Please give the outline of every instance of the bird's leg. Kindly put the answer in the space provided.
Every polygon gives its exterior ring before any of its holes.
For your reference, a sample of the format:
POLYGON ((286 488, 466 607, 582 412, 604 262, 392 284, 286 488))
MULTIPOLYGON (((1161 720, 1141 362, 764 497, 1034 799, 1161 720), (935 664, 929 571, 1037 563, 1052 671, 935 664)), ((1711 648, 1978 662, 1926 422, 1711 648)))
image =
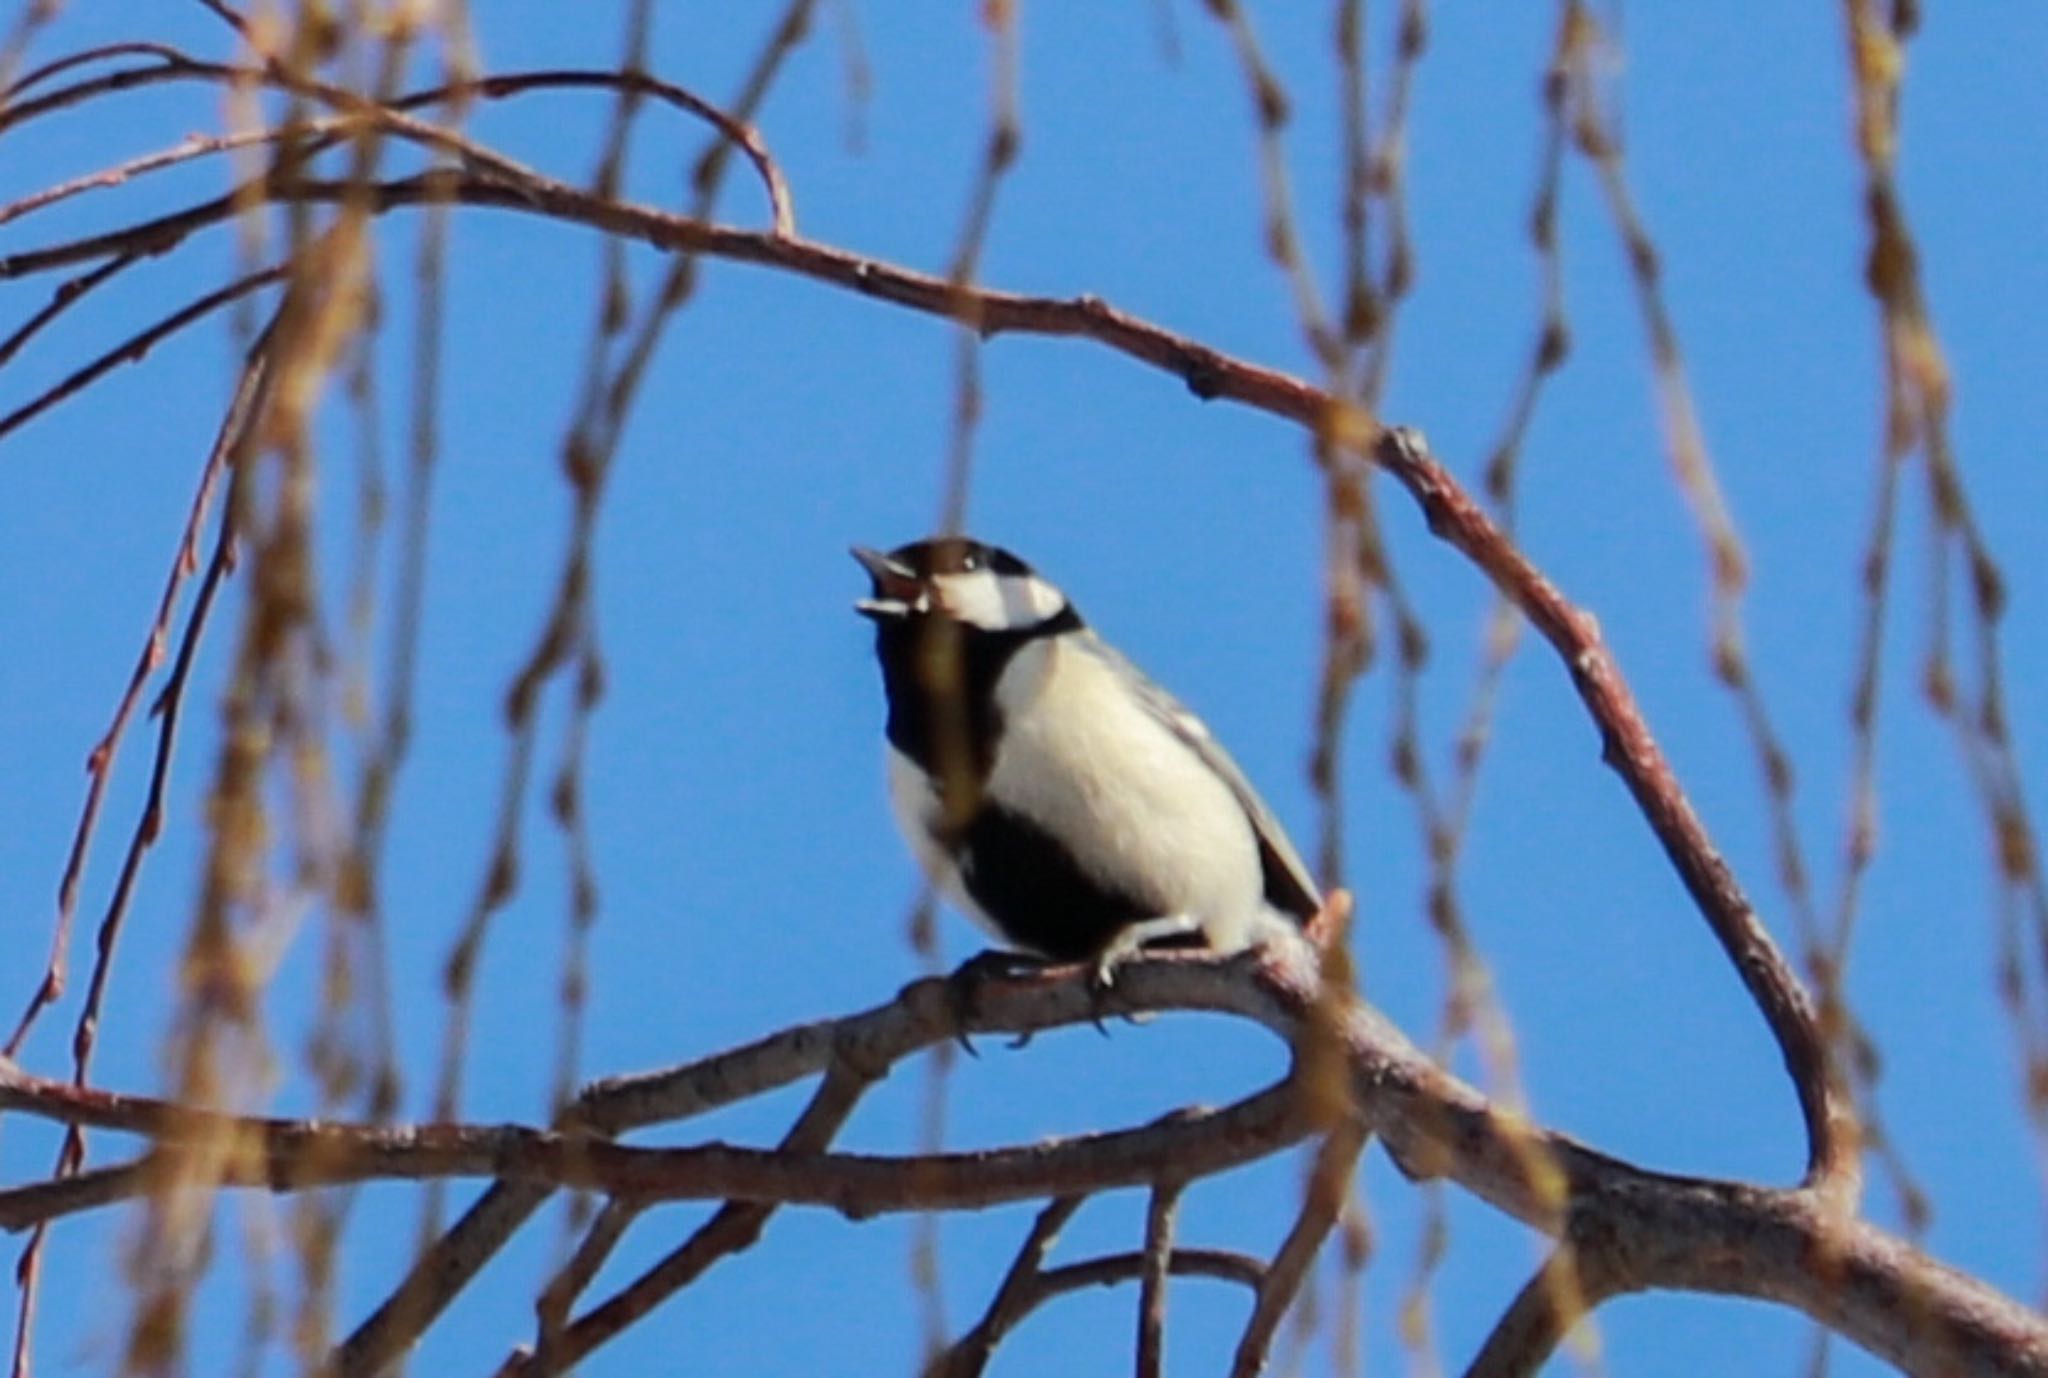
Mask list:
MULTIPOLYGON (((979 1056, 967 1035, 967 1028, 978 1008, 981 988, 987 982, 995 980, 1013 980, 1041 974, 1054 964, 1032 955, 997 949, 986 949, 967 960, 946 979, 956 1024, 955 1038, 969 1055, 979 1056)), ((1010 1046, 1021 1047, 1030 1040, 1027 1032, 1010 1046)))
POLYGON ((1108 993, 1115 984, 1116 968, 1149 945, 1163 940, 1199 935, 1202 931, 1200 921, 1192 915, 1176 914, 1146 919, 1122 929, 1095 959, 1090 975, 1090 992, 1094 1008, 1091 1018, 1099 1032, 1107 1033, 1102 1021, 1103 1009, 1108 993))
POLYGON ((1121 930, 1097 957, 1094 969, 1094 984, 1105 990, 1114 985, 1116 968, 1146 946, 1165 939, 1198 935, 1202 931, 1200 921, 1192 915, 1176 914, 1142 920, 1121 930))

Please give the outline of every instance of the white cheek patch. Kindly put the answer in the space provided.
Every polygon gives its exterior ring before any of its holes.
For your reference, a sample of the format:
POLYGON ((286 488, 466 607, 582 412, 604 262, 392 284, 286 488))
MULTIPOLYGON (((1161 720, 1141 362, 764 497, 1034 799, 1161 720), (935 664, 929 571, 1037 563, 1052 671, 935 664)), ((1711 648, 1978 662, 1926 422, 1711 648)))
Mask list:
POLYGON ((1014 631, 1039 625, 1058 615, 1066 605, 1065 597, 1053 586, 1034 575, 1002 574, 985 569, 935 576, 931 582, 943 609, 958 621, 988 631, 1014 631))

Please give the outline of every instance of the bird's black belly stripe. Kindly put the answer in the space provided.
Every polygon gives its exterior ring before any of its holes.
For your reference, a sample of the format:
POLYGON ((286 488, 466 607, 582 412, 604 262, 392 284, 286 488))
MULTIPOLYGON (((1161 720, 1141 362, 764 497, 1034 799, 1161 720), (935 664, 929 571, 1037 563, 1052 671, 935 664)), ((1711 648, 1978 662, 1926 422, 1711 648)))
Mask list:
POLYGON ((1032 820, 998 806, 983 805, 961 839, 962 878, 969 893, 1013 945, 1057 961, 1076 961, 1099 954, 1122 928, 1161 914, 1155 905, 1103 883, 1084 871, 1067 849, 1032 820))

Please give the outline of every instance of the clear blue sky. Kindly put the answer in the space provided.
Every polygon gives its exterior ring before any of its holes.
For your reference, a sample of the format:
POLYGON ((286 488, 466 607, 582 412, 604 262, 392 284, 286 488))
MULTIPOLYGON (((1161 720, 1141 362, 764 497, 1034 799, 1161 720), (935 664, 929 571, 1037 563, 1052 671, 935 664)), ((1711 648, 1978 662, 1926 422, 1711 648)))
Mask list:
MULTIPOLYGON (((902 914, 918 887, 886 814, 878 694, 849 543, 888 545, 922 533, 935 513, 951 405, 952 334, 942 323, 754 268, 712 264, 634 418, 607 501, 596 570, 610 689, 590 742, 589 803, 604 912, 595 934, 585 1073, 659 1066, 887 997, 916 972, 902 914)), ((1856 561, 1871 507, 1880 407, 1837 6, 1632 6, 1623 72, 1630 175, 1663 261, 1710 445, 1753 558, 1752 649, 1801 773, 1801 823, 1830 895, 1844 818, 1856 561)), ((1060 580, 1099 627, 1205 715, 1306 845, 1315 811, 1302 772, 1319 638, 1320 488, 1294 428, 1223 404, 1085 342, 1003 338, 985 350, 971 525, 1060 580)), ((1519 1035, 1535 1110, 1546 1121, 1654 1168, 1790 1181, 1802 1161, 1794 1103, 1764 1031, 1615 780, 1559 666, 1527 646, 1511 672, 1463 872, 1467 913, 1519 1035)), ((536 632, 566 538, 557 455, 575 391, 598 257, 593 237, 528 217, 468 213, 453 238, 443 462, 439 472, 416 746, 399 795, 386 882, 408 1114, 424 1115, 443 1015, 435 973, 482 873, 506 748, 498 705, 536 632)), ((0 996, 10 1019, 40 968, 81 769, 131 665, 222 402, 230 345, 210 326, 0 444, 0 996)), ((1307 371, 1286 287, 1261 254, 1248 106, 1221 29, 1174 4, 1178 60, 1157 39, 1161 5, 1026 7, 1023 156, 1003 190, 985 268, 992 283, 1058 295, 1088 292, 1259 362, 1307 371)), ((1994 933, 1984 829, 1947 732, 1914 690, 1927 621, 1922 486, 1911 483, 1883 704, 1881 845, 1856 955, 1853 992, 1887 1059, 1885 1107, 1914 1169, 1934 1192, 1943 1258, 2034 1298, 2043 1282, 2040 1162, 2019 1110, 2011 1035, 1990 992, 1994 933)), ((2048 16, 1933 7, 1909 61, 1903 178, 1937 319, 1956 374, 1961 462, 1993 550, 2006 563, 2010 713, 2036 801, 2048 794, 2048 16)), ((1780 935, 1790 935, 1761 798, 1732 704, 1711 682, 1704 559, 1664 454, 1624 261, 1583 164, 1565 182, 1566 291, 1577 349, 1548 393, 1525 454, 1528 549, 1597 616, 1710 828, 1780 935)), ((1410 161, 1419 279, 1400 328, 1387 416, 1422 428, 1467 475, 1498 431, 1534 326, 1537 269, 1523 233, 1538 148, 1536 78, 1552 37, 1549 6, 1442 4, 1419 78, 1410 161)), ((986 45, 966 5, 858 6, 872 70, 863 151, 851 153, 837 6, 827 7, 759 123, 791 181, 805 234, 898 263, 941 269, 986 128, 986 45)), ((706 1373, 906 1371, 918 1337, 905 1224, 786 1212, 757 1250, 720 1268, 589 1366, 627 1374, 682 1354, 706 1373)), ((1177 1104, 1234 1099, 1282 1064, 1265 1036, 1192 1018, 990 1049, 955 1078, 948 1144, 991 1145, 1142 1121, 1177 1104)), ((1389 682, 1377 671, 1361 690, 1345 769, 1353 804, 1347 840, 1367 992, 1419 1038, 1434 1028, 1441 964, 1422 917, 1417 827, 1385 764, 1389 682)), ((109 1086, 159 1086, 232 616, 221 616, 191 700, 164 843, 145 872, 116 976, 99 1077, 109 1086)), ((566 868, 536 790, 520 886, 485 951, 469 1117, 542 1116, 566 868)), ((1808 1342, 1787 1312, 1698 1298, 1627 1300, 1600 1313, 1610 1372, 1630 1375, 1791 1372, 1808 1342)), ((140 94, 8 138, 0 194, 9 198, 212 126, 208 93, 140 94)), ((1333 72, 1324 6, 1266 6, 1255 17, 1296 103, 1290 138, 1304 232, 1328 281, 1335 245, 1333 72)), ((1388 528, 1434 637, 1424 722, 1440 770, 1469 683, 1486 595, 1388 490, 1388 528)), ((225 230, 131 274, 0 375, 1 406, 219 279, 233 259, 225 230)), ((61 1230, 50 1263, 41 1359, 47 1373, 115 1363, 123 1317, 95 1286, 118 1257, 117 1217, 61 1230)), ((1461 1201, 1437 1292, 1442 1356, 1455 1371, 1538 1257, 1535 1243, 1461 1201)), ((545 1218, 507 1252, 429 1340, 417 1372, 477 1371, 528 1337, 527 1304, 558 1239, 545 1218)), ((1009 1341, 996 1371, 1128 1372, 1135 1294, 1127 1288, 1061 1302, 1009 1341)), ((734 88, 776 6, 659 7, 653 70, 717 99, 734 88)), ((480 7, 489 68, 611 64, 619 5, 480 7)), ((1379 1256, 1367 1278, 1369 1367, 1404 1364, 1392 1314, 1414 1271, 1416 1194, 1375 1155, 1366 1174, 1379 1256)), ((1191 1240, 1271 1251, 1293 1209, 1300 1164, 1284 1159, 1192 1194, 1183 1218, 1191 1240)), ((606 108, 597 97, 552 94, 479 115, 478 134, 573 180, 588 174, 606 108)), ((0 254, 219 192, 225 164, 72 203, 0 229, 0 254)), ((223 34, 197 4, 73 5, 46 34, 39 56, 144 32, 224 55, 223 34)), ((957 1330, 978 1314, 1030 1218, 1028 1207, 949 1219, 945 1300, 957 1330)), ((367 1192, 341 1321, 351 1325, 393 1278, 417 1215, 403 1191, 367 1192)), ((203 1297, 194 1371, 219 1371, 241 1326, 242 1223, 269 1202, 236 1197, 221 1210, 221 1281, 203 1297)), ((285 961, 268 1010, 287 1110, 307 1105, 304 1016, 320 930, 310 923, 285 961)), ((1168 1320, 1173 1370, 1208 1371, 1243 1318, 1242 1297, 1201 1282, 1177 1286, 1168 1320)), ((389 449, 402 455, 412 223, 385 225, 389 449)), ((337 413, 322 494, 328 615, 340 626, 355 481, 346 419, 337 413)), ((93 860, 80 921, 97 922, 145 781, 150 737, 132 733, 93 860)), ((700 131, 675 115, 644 119, 633 192, 676 205, 700 131)), ((915 1146, 920 1070, 910 1066, 873 1093, 842 1142, 876 1152, 915 1146)), ((1143 1201, 1091 1203, 1059 1258, 1135 1246, 1143 1201)), ((700 1212, 658 1212, 605 1276, 615 1286, 679 1239, 700 1212)), ((786 1096, 683 1133, 755 1141, 777 1133, 797 1102, 786 1096)), ((0 1146, 6 1181, 45 1170, 50 1143, 12 1125, 0 1146)), ((28 1050, 38 1069, 60 1071, 77 995, 46 1020, 28 1050)), ((52 284, 7 284, 10 323, 38 308, 52 284)), ((756 189, 736 178, 728 218, 759 222, 756 189)), ((947 960, 975 951, 975 933, 949 915, 947 960)), ((551 700, 539 778, 551 769, 563 703, 551 700)))

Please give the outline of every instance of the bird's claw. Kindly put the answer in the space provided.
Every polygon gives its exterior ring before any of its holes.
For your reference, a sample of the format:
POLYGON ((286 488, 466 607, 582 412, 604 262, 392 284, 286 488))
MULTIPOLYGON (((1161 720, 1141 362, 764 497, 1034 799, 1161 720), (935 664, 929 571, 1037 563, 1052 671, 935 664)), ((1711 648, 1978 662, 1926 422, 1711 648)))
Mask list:
POLYGON ((1131 953, 1113 945, 1089 966, 1086 984, 1090 1003, 1090 1021, 1100 1035, 1106 1038, 1109 1032, 1104 1021, 1109 1011, 1107 1007, 1114 990, 1117 966, 1131 953))
MULTIPOLYGON (((954 1022, 954 1038, 970 1056, 980 1056, 970 1041, 968 1030, 980 1008, 979 998, 984 984, 992 980, 1006 980, 1041 973, 1049 964, 1028 955, 989 948, 970 958, 947 977, 947 991, 954 1022)), ((1028 1030, 1008 1046, 1020 1049, 1030 1041, 1028 1030)))

